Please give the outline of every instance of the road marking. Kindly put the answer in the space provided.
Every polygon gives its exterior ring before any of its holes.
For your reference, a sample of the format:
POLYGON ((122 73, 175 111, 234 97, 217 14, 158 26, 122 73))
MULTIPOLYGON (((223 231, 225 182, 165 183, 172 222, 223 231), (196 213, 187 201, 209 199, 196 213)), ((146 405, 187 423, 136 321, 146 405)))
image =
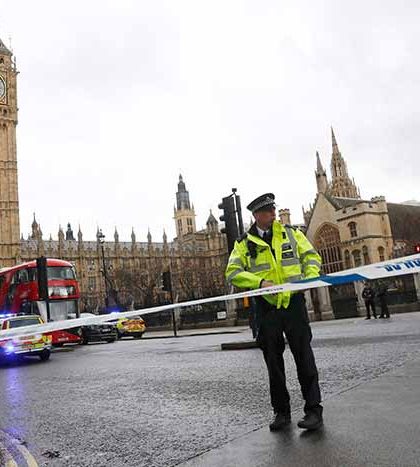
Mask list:
POLYGON ((11 454, 4 445, 0 443, 0 462, 4 462, 4 464, 0 464, 5 466, 6 467, 18 467, 17 463, 14 460, 11 454))
POLYGON ((6 467, 18 467, 12 456, 8 450, 7 451, 6 447, 1 444, 0 445, 0 463, 6 467))
MULTIPOLYGON (((26 447, 19 440, 15 438, 5 431, 1 430, 0 429, 0 433, 5 441, 15 450, 22 456, 26 463, 27 467, 39 467, 39 466, 35 459, 26 447)), ((10 450, 3 445, 3 449, 0 443, 0 452, 4 453, 5 450, 6 467, 18 467, 18 465, 13 458, 12 453, 11 455, 10 450)))

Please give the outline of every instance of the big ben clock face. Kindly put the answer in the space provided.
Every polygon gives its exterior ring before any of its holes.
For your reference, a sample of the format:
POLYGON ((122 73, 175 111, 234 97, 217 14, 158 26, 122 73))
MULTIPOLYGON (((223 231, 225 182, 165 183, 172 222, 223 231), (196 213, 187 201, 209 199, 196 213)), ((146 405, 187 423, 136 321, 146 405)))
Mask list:
POLYGON ((5 97, 6 91, 6 84, 4 79, 0 74, 0 99, 3 99, 5 97))

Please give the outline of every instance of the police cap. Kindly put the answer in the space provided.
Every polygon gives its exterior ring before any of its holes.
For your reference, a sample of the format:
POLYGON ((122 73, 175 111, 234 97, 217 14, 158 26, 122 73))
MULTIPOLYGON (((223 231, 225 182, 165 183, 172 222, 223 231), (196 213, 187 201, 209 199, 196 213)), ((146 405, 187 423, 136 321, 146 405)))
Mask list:
POLYGON ((251 202, 247 207, 247 209, 254 213, 258 211, 263 210, 274 208, 275 208, 275 195, 272 193, 267 193, 260 196, 251 202))

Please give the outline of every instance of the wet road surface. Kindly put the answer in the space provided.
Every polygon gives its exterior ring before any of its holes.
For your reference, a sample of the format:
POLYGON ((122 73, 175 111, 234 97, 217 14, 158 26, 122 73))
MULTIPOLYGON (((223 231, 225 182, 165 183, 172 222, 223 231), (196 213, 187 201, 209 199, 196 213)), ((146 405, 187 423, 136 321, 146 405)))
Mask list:
MULTIPOLYGON (((94 344, 52 354, 50 362, 42 363, 36 359, 13 365, 1 365, 0 370, 0 447, 5 436, 9 445, 22 446, 43 466, 174 466, 267 424, 271 416, 268 389, 268 380, 261 352, 257 349, 220 351, 220 343, 250 340, 250 331, 238 334, 210 335, 165 339, 124 340, 111 344, 94 344)), ((372 320, 354 319, 313 324, 313 346, 320 374, 320 383, 325 400, 419 356, 420 348, 420 312, 394 316, 389 320, 372 320)), ((292 408, 301 410, 302 402, 291 354, 287 348, 285 356, 292 408)))

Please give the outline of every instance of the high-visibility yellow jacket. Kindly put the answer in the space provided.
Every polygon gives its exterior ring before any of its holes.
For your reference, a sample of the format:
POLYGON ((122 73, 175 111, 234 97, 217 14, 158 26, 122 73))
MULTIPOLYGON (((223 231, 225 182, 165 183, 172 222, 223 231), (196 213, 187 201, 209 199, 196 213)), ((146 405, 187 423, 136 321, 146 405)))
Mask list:
MULTIPOLYGON (((275 285, 307 278, 318 277, 321 265, 321 258, 302 232, 296 228, 282 224, 278 221, 274 221, 272 227, 272 238, 271 247, 263 240, 258 235, 255 225, 242 238, 235 242, 234 248, 230 256, 226 270, 225 275, 228 282, 240 288, 258 289, 263 280, 272 281, 275 285)), ((282 307, 287 308, 290 302, 291 292, 283 292, 283 293, 263 295, 264 299, 278 308, 282 307)))

